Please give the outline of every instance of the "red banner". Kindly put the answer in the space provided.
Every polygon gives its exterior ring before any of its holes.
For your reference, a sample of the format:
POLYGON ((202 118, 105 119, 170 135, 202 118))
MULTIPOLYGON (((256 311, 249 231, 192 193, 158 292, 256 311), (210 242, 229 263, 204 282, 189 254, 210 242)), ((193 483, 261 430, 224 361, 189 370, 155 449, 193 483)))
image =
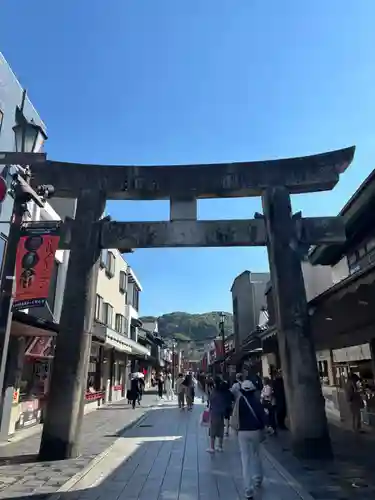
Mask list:
POLYGON ((33 307, 40 307, 44 306, 48 298, 49 292, 50 281, 54 265, 54 256, 59 244, 59 226, 51 228, 34 228, 26 226, 22 231, 17 251, 16 264, 16 290, 13 309, 25 309, 33 307))

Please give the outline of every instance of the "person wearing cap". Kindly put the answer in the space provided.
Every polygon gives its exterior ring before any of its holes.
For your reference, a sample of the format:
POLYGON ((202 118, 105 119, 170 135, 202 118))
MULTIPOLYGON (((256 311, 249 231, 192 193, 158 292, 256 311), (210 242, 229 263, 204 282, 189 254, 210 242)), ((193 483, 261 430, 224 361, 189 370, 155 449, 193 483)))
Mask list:
POLYGON ((238 439, 241 457, 243 477, 245 489, 245 495, 247 499, 252 499, 257 490, 261 487, 263 480, 263 473, 260 452, 260 445, 264 438, 264 432, 266 420, 265 412, 259 399, 256 394, 257 388, 252 381, 246 380, 242 383, 238 398, 238 418, 239 422, 238 439))
POLYGON ((233 385, 231 389, 231 391, 236 398, 239 395, 241 387, 243 380, 243 376, 241 373, 237 373, 236 376, 236 381, 233 385))

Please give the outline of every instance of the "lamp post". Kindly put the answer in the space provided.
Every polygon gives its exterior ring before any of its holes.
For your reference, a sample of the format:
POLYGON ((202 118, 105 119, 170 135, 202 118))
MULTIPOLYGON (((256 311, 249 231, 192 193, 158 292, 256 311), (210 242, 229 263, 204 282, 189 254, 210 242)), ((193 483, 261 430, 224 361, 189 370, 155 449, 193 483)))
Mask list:
POLYGON ((219 323, 221 335, 222 344, 223 356, 223 374, 227 373, 226 372, 225 357, 225 318, 226 317, 224 312, 221 312, 220 315, 220 321, 219 323))
POLYGON ((175 349, 177 345, 177 344, 174 338, 172 338, 172 386, 174 389, 175 381, 175 349))
POLYGON ((11 332, 13 297, 15 289, 15 270, 17 250, 24 216, 28 211, 27 203, 33 201, 40 207, 44 207, 44 200, 43 196, 47 197, 48 193, 53 194, 53 186, 42 186, 36 192, 30 187, 29 182, 31 176, 28 163, 34 153, 40 162, 42 157, 38 152, 47 137, 41 127, 27 120, 23 113, 26 95, 24 90, 22 98, 21 106, 16 108, 15 117, 16 124, 13 128, 15 139, 16 153, 0 153, 1 163, 7 163, 7 159, 16 157, 19 163, 13 176, 9 192, 14 200, 13 209, 0 284, 0 354, 1 358, 0 371, 0 438, 7 437, 9 428, 8 411, 12 403, 14 378, 18 362, 18 342, 11 342, 11 332))

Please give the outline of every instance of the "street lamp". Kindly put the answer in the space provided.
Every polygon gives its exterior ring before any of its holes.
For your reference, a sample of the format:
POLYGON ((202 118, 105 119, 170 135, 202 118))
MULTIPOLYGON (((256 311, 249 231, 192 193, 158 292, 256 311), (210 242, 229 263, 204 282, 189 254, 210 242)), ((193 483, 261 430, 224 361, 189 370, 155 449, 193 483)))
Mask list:
POLYGON ((173 337, 172 340, 172 378, 172 386, 174 389, 175 379, 175 349, 177 345, 177 343, 173 337))
POLYGON ((220 321, 219 323, 222 340, 223 360, 223 373, 226 373, 225 358, 225 320, 226 316, 224 312, 221 312, 220 315, 220 321))
POLYGON ((43 129, 32 121, 28 122, 21 109, 17 106, 16 111, 16 124, 13 128, 15 139, 15 148, 16 152, 38 153, 47 139, 47 136, 43 129))
POLYGON ((45 199, 53 194, 53 186, 39 186, 36 193, 29 184, 30 172, 28 161, 37 154, 47 137, 43 130, 36 124, 27 120, 23 113, 26 96, 26 91, 23 91, 21 106, 16 108, 15 117, 16 125, 14 126, 16 153, 0 154, 0 158, 5 162, 14 155, 18 160, 20 165, 16 167, 16 172, 12 176, 12 181, 9 193, 14 199, 13 208, 0 284, 0 354, 1 358, 0 369, 0 437, 7 437, 9 423, 5 420, 12 402, 15 367, 13 362, 18 352, 18 343, 12 344, 10 335, 12 320, 13 299, 15 288, 15 271, 17 250, 21 234, 24 215, 28 212, 27 204, 33 200, 39 207, 44 207, 45 199))

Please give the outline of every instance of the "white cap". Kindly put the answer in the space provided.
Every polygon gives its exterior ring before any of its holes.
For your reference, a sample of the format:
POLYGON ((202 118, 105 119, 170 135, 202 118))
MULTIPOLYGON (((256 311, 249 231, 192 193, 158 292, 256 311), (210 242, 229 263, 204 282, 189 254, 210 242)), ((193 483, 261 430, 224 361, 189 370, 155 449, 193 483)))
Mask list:
POLYGON ((256 388, 254 384, 249 380, 245 380, 242 384, 241 388, 245 391, 256 391, 256 388))

